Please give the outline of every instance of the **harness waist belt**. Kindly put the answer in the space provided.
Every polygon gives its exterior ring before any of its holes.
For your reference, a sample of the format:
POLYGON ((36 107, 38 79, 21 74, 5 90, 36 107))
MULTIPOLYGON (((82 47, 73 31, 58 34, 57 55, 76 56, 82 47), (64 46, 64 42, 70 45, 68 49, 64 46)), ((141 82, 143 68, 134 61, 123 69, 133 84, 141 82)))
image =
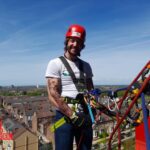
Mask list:
POLYGON ((79 99, 75 99, 68 97, 62 97, 64 101, 68 104, 80 104, 81 102, 81 100, 79 99))

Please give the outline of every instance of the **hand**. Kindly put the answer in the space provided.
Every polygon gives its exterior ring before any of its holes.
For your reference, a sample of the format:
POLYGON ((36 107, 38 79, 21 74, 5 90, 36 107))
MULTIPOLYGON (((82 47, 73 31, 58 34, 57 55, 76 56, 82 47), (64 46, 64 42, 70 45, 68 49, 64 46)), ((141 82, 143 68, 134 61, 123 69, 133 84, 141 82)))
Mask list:
POLYGON ((80 127, 84 125, 85 123, 85 119, 83 115, 80 115, 75 113, 69 118, 71 119, 71 123, 76 127, 80 127))
POLYGON ((75 113, 70 117, 65 116, 65 119, 67 123, 71 123, 75 126, 74 127, 78 128, 79 127, 87 127, 92 125, 91 119, 90 116, 82 113, 77 113, 73 112, 75 113))

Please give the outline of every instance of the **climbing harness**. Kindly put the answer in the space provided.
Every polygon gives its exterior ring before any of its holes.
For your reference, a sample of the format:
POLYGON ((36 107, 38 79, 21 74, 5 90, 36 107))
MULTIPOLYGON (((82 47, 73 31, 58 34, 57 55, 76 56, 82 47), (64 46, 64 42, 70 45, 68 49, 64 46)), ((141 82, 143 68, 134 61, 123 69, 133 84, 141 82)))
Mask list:
MULTIPOLYGON (((94 123, 94 118, 91 108, 89 104, 88 99, 84 98, 84 96, 79 92, 83 92, 84 89, 82 89, 84 84, 85 84, 84 82, 85 76, 84 78, 83 68, 83 64, 81 60, 79 58, 78 60, 79 64, 80 78, 78 79, 76 78, 74 73, 66 59, 62 56, 59 57, 62 62, 65 66, 69 73, 76 88, 79 93, 77 96, 78 98, 73 99, 68 97, 64 97, 64 102, 65 100, 68 104, 69 103, 73 104, 73 108, 72 109, 76 110, 75 106, 77 103, 80 104, 86 105, 90 115, 92 123, 94 123)), ((57 129, 57 128, 66 123, 66 119, 64 117, 62 118, 53 124, 50 129, 52 133, 53 132, 57 129)))

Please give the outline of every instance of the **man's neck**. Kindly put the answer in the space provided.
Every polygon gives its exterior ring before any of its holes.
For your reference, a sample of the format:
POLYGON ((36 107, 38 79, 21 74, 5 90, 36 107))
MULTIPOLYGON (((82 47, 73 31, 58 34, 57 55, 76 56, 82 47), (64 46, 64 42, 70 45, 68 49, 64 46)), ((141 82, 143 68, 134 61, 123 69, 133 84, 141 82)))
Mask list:
POLYGON ((64 52, 64 57, 70 60, 71 61, 76 61, 78 57, 73 55, 70 55, 67 51, 65 54, 64 52))

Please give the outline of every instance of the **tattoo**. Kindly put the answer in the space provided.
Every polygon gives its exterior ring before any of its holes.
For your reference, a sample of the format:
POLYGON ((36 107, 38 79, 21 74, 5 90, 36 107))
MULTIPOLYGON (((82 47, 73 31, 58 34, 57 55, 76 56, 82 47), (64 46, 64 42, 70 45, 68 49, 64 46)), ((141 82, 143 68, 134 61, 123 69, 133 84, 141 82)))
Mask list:
POLYGON ((72 111, 70 107, 68 106, 66 102, 63 101, 63 98, 61 98, 61 80, 58 78, 48 78, 48 85, 47 83, 48 93, 49 99, 53 104, 56 108, 57 108, 64 114, 69 117, 72 115, 72 111))
POLYGON ((51 95, 57 99, 59 98, 61 93, 59 92, 61 92, 60 87, 60 79, 50 78, 48 80, 48 87, 51 95))

